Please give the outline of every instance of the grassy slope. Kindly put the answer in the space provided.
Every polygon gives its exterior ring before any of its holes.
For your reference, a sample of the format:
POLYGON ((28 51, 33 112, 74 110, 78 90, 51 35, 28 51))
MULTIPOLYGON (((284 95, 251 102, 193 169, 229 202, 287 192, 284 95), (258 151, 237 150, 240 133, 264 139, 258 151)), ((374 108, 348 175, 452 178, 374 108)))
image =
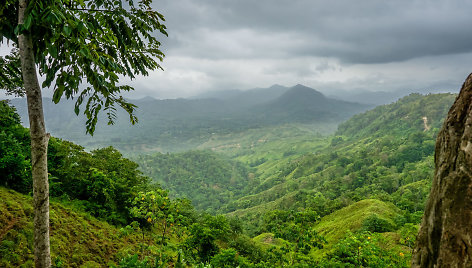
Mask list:
MULTIPOLYGON (((66 267, 98 267, 116 263, 124 256, 137 251, 140 236, 136 235, 121 236, 118 229, 106 223, 97 220, 89 215, 64 206, 56 202, 51 202, 50 220, 51 230, 51 253, 53 261, 60 259, 66 267)), ((0 187, 0 234, 0 267, 33 267, 33 210, 31 197, 0 187)))
MULTIPOLYGON (((299 190, 317 190, 324 193, 323 186, 318 182, 327 181, 329 189, 329 181, 324 178, 328 174, 335 174, 338 178, 344 169, 350 168, 353 162, 358 159, 361 152, 366 150, 368 156, 373 159, 386 158, 404 149, 402 145, 410 132, 422 132, 432 140, 455 97, 455 94, 437 94, 425 95, 413 94, 392 104, 380 106, 362 114, 356 115, 341 125, 336 133, 345 139, 338 144, 330 144, 331 140, 340 137, 319 137, 295 149, 296 153, 287 157, 278 157, 268 158, 267 155, 274 155, 281 156, 290 150, 290 146, 296 146, 296 143, 290 144, 284 144, 291 139, 272 140, 261 146, 255 147, 250 154, 241 153, 236 156, 238 160, 250 162, 246 159, 269 158, 266 162, 256 167, 255 177, 260 180, 261 185, 248 195, 232 202, 230 210, 232 214, 242 216, 256 212, 262 212, 272 209, 278 208, 287 201, 287 197, 296 195, 299 190), (334 161, 321 160, 325 156, 332 153, 336 153, 338 158, 342 156, 349 158, 350 164, 345 167, 341 167, 334 161), (294 167, 290 173, 280 172, 291 165, 294 167), (425 131, 424 118, 426 118, 429 129, 425 131), (387 145, 378 144, 380 140, 387 145)), ((433 166, 425 167, 429 162, 428 158, 411 163, 418 169, 413 171, 432 170, 433 166)), ((370 166, 384 166, 383 162, 370 164, 370 166)), ((302 134, 299 139, 294 139, 292 142, 300 142, 302 134)))
MULTIPOLYGON (((347 231, 355 232, 361 229, 363 221, 370 216, 375 214, 393 224, 393 219, 399 215, 399 209, 392 204, 373 199, 366 199, 336 211, 322 218, 315 228, 315 230, 327 240, 328 244, 334 244, 345 235, 347 231)), ((266 233, 253 238, 258 241, 267 236, 266 233)), ((254 208, 250 208, 249 212, 254 208)))
POLYGON ((374 199, 366 199, 336 211, 322 218, 320 222, 316 225, 315 230, 320 234, 325 237, 328 243, 333 243, 343 237, 348 230, 354 232, 358 230, 362 227, 362 222, 368 217, 374 214, 389 221, 393 224, 393 219, 399 215, 399 209, 392 204, 387 203, 374 199))
MULTIPOLYGON (((362 222, 370 216, 375 214, 379 217, 388 221, 393 224, 394 218, 398 216, 400 211, 395 205, 374 199, 366 199, 336 211, 322 218, 320 222, 315 226, 315 230, 326 239, 327 242, 322 249, 316 249, 313 253, 313 257, 318 260, 322 259, 327 254, 333 250, 333 247, 338 241, 346 236, 349 231, 353 233, 362 230, 362 222)), ((399 230, 392 232, 388 232, 380 234, 386 239, 378 245, 397 254, 401 252, 406 253, 407 262, 408 264, 411 257, 408 253, 411 249, 401 244, 399 230)))
MULTIPOLYGON (((311 253, 311 257, 319 261, 333 250, 333 246, 339 241, 344 238, 348 232, 354 233, 361 230, 363 221, 374 214, 381 218, 386 220, 393 224, 394 218, 399 216, 400 210, 392 204, 374 199, 367 199, 355 203, 349 206, 336 211, 322 218, 319 223, 315 226, 315 230, 326 239, 326 243, 322 249, 314 249, 311 253)), ((400 242, 400 237, 399 230, 392 232, 382 233, 380 237, 384 237, 378 245, 397 254, 401 252, 405 253, 406 262, 408 263, 411 256, 407 253, 411 250, 400 242)), ((262 233, 252 239, 260 246, 267 249, 273 246, 279 247, 286 243, 283 239, 277 238, 271 233, 262 233)))

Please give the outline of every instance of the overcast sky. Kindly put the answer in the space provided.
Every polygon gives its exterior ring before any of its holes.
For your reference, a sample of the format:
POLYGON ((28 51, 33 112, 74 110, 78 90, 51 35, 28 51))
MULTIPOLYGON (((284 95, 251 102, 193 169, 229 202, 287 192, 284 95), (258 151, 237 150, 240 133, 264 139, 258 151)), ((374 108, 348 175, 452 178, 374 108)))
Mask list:
POLYGON ((458 91, 465 78, 472 70, 472 1, 468 0, 299 0, 154 0, 155 9, 165 15, 169 38, 162 37, 162 49, 166 56, 162 65, 166 71, 157 71, 148 77, 141 77, 132 82, 136 89, 131 97, 138 98, 148 95, 159 98, 185 97, 195 95, 203 91, 268 87, 274 84, 290 86, 300 83, 327 93, 344 90, 394 91, 398 90, 433 91, 458 91))

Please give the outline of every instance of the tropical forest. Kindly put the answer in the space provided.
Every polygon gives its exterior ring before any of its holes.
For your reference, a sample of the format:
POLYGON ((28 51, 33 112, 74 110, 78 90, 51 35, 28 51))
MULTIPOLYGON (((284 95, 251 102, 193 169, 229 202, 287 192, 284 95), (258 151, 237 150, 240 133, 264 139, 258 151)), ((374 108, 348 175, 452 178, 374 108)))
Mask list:
MULTIPOLYGON (((134 95, 141 89, 139 81, 154 74, 169 72, 180 79, 188 77, 173 70, 174 46, 179 47, 184 39, 182 29, 172 22, 172 3, 165 1, 163 14, 151 0, 8 0, 0 6, 0 105, 0 267, 150 267, 243 268, 302 267, 470 267, 472 263, 472 208, 472 138, 471 121, 472 77, 467 78, 459 94, 457 89, 430 91, 397 91, 391 99, 388 91, 362 91, 357 98, 342 91, 327 92, 306 78, 293 86, 276 85, 243 90, 211 90, 174 98, 134 95), (170 68, 163 68, 165 54, 169 54, 170 68), (168 29, 165 10, 170 16, 168 29)), ((205 1, 183 1, 204 15, 220 5, 197 8, 205 1)), ((226 19, 230 21, 238 9, 227 2, 226 19)), ((369 59, 356 64, 354 56, 346 66, 369 65, 369 59)), ((221 31, 231 23, 221 20, 221 31)), ((207 61, 191 68, 206 68, 207 61)), ((179 5, 183 13, 189 10, 179 5)))

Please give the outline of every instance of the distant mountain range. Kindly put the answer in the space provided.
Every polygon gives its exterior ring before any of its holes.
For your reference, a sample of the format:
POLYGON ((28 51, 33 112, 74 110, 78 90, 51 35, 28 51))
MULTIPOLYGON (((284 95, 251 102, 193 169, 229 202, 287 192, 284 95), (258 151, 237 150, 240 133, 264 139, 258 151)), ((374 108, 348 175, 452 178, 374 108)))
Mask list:
MULTIPOLYGON (((206 141, 215 133, 221 134, 266 126, 295 123, 312 124, 327 122, 341 122, 353 115, 366 110, 373 106, 329 98, 314 89, 301 85, 297 85, 290 88, 276 85, 269 88, 243 91, 232 91, 211 95, 202 96, 190 99, 179 99, 157 100, 150 97, 131 101, 139 107, 136 113, 140 122, 135 126, 131 126, 125 113, 120 111, 118 115, 118 120, 114 126, 107 126, 105 120, 100 120, 93 138, 85 135, 84 116, 77 117, 74 113, 74 102, 70 100, 63 100, 55 106, 50 99, 44 99, 46 123, 48 130, 52 135, 74 141, 87 147, 113 145, 123 150, 143 150, 176 151, 190 149, 206 141)), ((10 102, 16 107, 23 121, 27 125, 26 101, 22 99, 14 99, 10 102)))
POLYGON ((289 90, 291 88, 278 85, 274 85, 268 88, 257 88, 246 90, 234 90, 214 91, 206 92, 196 96, 189 98, 192 99, 216 99, 234 102, 237 103, 243 103, 249 106, 272 101, 279 97, 289 90))
MULTIPOLYGON (((408 89, 392 91, 371 91, 358 89, 356 90, 345 90, 337 89, 332 91, 324 90, 322 92, 326 97, 339 100, 377 106, 378 105, 390 104, 401 98, 413 93, 427 94, 446 93, 450 92, 457 93, 455 90, 450 91, 444 89, 440 90, 424 89, 408 89)), ((274 99, 280 96, 291 88, 275 84, 268 88, 257 88, 249 90, 222 90, 205 92, 195 96, 191 97, 191 99, 199 99, 212 98, 224 100, 229 99, 244 98, 251 97, 255 100, 264 100, 267 96, 268 92, 274 99)))

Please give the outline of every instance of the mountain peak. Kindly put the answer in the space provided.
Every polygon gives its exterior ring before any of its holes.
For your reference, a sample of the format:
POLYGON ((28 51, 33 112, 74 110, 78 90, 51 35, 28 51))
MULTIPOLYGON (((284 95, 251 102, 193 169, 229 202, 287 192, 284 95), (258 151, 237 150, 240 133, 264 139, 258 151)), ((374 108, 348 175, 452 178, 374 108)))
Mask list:
POLYGON ((300 84, 298 84, 290 88, 293 89, 301 90, 305 90, 309 91, 308 90, 317 92, 319 92, 314 89, 307 86, 300 84))
POLYGON ((286 98, 297 98, 304 99, 302 98, 313 99, 323 99, 326 97, 320 92, 315 90, 315 89, 299 84, 297 84, 289 89, 283 96, 286 98))
POLYGON ((286 87, 279 84, 274 84, 268 88, 273 89, 275 88, 278 89, 282 88, 286 88, 286 87))
POLYGON ((326 102, 326 97, 321 93, 311 88, 299 84, 288 89, 284 94, 279 97, 273 102, 270 105, 274 107, 278 107, 282 109, 292 109, 292 108, 297 110, 303 107, 310 107, 322 105, 326 102))
POLYGON ((144 102, 146 102, 155 101, 156 99, 150 96, 145 96, 139 99, 137 99, 137 101, 144 102))

